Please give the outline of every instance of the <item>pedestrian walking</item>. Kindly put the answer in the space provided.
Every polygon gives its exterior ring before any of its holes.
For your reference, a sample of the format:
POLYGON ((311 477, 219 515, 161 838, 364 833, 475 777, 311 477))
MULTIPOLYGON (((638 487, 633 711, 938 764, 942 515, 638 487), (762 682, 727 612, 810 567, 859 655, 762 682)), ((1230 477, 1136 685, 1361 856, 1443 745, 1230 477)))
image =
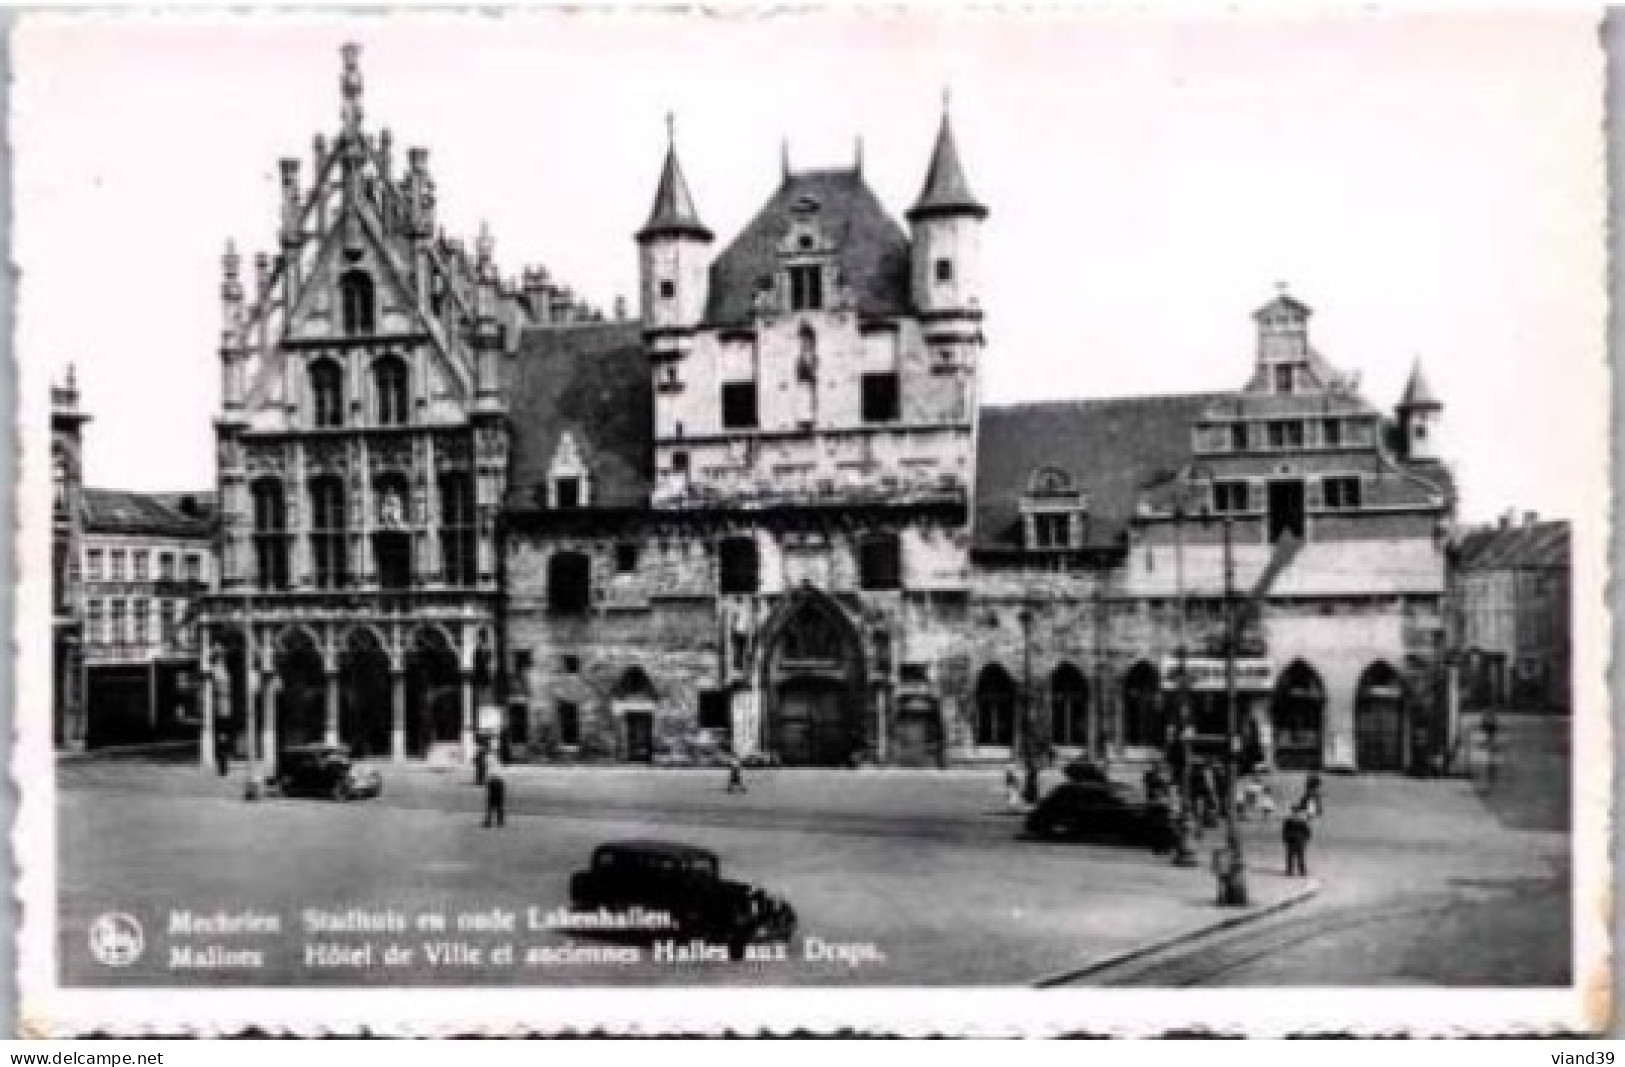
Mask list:
POLYGON ((1192 800, 1199 827, 1212 828, 1218 825, 1218 802, 1217 787, 1212 766, 1205 761, 1197 764, 1192 773, 1192 800))
POLYGON ((506 789, 501 764, 497 761, 484 770, 483 774, 486 793, 486 808, 484 824, 485 828, 501 827, 505 826, 505 797, 506 789))
POLYGON ((478 786, 485 785, 487 781, 490 753, 488 743, 484 738, 479 738, 476 742, 476 748, 473 756, 474 784, 478 786))
POLYGON ((1312 835, 1310 819, 1305 803, 1300 801, 1282 822, 1282 835, 1286 859, 1286 875, 1307 877, 1307 848, 1312 835))
POLYGON ((739 793, 747 793, 747 789, 743 774, 743 765, 737 753, 731 753, 729 761, 729 772, 726 790, 728 794, 739 793))

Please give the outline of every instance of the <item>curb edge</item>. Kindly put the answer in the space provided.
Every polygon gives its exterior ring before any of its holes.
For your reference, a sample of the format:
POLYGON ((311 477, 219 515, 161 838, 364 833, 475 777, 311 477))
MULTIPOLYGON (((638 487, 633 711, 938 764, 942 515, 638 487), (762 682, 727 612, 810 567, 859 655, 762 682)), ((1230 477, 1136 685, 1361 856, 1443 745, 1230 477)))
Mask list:
POLYGON ((1313 899, 1322 889, 1321 883, 1312 880, 1296 892, 1268 905, 1207 924, 1175 933, 1153 941, 1100 958, 1082 966, 1044 976, 1031 983, 1034 988, 1045 989, 1071 983, 1225 930, 1231 930, 1281 912, 1313 899))

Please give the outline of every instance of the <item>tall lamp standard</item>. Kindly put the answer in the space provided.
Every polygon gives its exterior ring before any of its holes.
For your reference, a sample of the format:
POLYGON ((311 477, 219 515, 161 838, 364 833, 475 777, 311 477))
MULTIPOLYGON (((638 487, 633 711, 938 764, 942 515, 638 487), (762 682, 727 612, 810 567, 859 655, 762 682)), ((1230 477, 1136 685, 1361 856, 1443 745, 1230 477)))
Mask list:
POLYGON ((1191 750, 1189 741, 1191 706, 1189 683, 1187 629, 1187 605, 1184 576, 1184 525, 1187 517, 1189 486, 1175 499, 1173 515, 1175 534, 1175 575, 1177 610, 1176 659, 1178 674, 1178 705, 1171 746, 1176 746, 1180 758, 1179 779, 1174 785, 1179 800, 1174 823, 1173 862, 1176 866, 1191 867, 1198 865, 1192 840, 1193 828, 1191 804, 1191 750))
MULTIPOLYGON (((1222 530, 1223 568, 1223 645, 1225 669, 1226 745, 1226 768, 1223 810, 1226 837, 1225 848, 1214 855, 1214 864, 1218 885, 1218 903, 1222 906, 1245 906, 1248 900, 1243 849, 1236 822, 1236 804, 1239 761, 1239 736, 1236 691, 1236 665, 1237 641, 1235 603, 1232 517, 1227 508, 1218 514, 1222 530)), ((1203 512, 1204 525, 1211 520, 1216 508, 1204 507, 1203 512)), ((1211 488, 1212 478, 1209 472, 1203 471, 1200 480, 1211 488)))
POLYGON ((1024 605, 1018 616, 1023 631, 1023 673, 1021 742, 1024 770, 1023 799, 1029 804, 1037 804, 1039 797, 1039 747, 1036 735, 1036 718, 1034 706, 1031 663, 1032 645, 1032 627, 1035 617, 1032 607, 1029 603, 1024 605))

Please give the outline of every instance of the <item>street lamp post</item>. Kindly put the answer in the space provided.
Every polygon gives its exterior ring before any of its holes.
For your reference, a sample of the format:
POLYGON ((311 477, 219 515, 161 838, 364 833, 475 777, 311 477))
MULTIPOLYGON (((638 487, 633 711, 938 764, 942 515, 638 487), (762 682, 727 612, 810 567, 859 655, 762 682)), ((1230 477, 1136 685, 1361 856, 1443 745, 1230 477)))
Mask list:
POLYGON ((1023 797, 1027 804, 1037 804, 1039 797, 1039 759, 1033 694, 1031 661, 1032 643, 1031 631, 1034 618, 1033 607, 1029 604, 1023 606, 1019 615, 1023 633, 1023 683, 1022 698, 1023 706, 1021 740, 1025 774, 1023 797))
POLYGON ((1192 867, 1197 865, 1196 853, 1192 843, 1193 827, 1190 799, 1190 749, 1187 734, 1190 712, 1187 631, 1187 605, 1184 580, 1184 524, 1186 517, 1186 501, 1182 498, 1175 502, 1175 565, 1177 612, 1177 636, 1176 659, 1178 673, 1178 707, 1171 744, 1177 746, 1180 755, 1179 780, 1174 784, 1178 798, 1178 808, 1174 822, 1173 862, 1175 866, 1192 867))
POLYGON ((258 742, 257 687, 252 680, 257 667, 258 653, 254 642, 252 612, 252 589, 245 589, 243 604, 244 661, 243 689, 244 705, 245 762, 246 776, 244 788, 244 800, 253 802, 261 798, 257 752, 258 742))
POLYGON ((1223 540, 1225 689, 1226 705, 1226 780, 1224 803, 1226 838, 1225 850, 1216 858, 1216 874, 1218 878, 1218 903, 1225 906, 1245 906, 1248 900, 1243 849, 1237 826, 1236 811, 1239 737, 1236 692, 1236 665, 1237 641, 1234 599, 1234 576, 1232 520, 1227 513, 1221 516, 1223 540))

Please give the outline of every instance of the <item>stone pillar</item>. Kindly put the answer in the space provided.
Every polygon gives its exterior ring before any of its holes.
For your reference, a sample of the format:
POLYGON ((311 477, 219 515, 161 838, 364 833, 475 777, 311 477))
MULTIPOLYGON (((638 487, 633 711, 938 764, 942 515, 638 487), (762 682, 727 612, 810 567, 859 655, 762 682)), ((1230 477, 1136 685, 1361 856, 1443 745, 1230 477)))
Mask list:
POLYGON ((474 680, 472 671, 460 672, 461 707, 460 730, 460 739, 462 758, 466 761, 472 760, 474 749, 474 680))
POLYGON ((280 694, 281 684, 280 679, 273 677, 271 681, 262 687, 260 695, 261 703, 260 716, 261 738, 262 773, 267 780, 276 777, 277 747, 276 702, 280 694))
POLYGON ((326 674, 325 682, 326 688, 326 702, 323 740, 326 745, 338 745, 340 741, 340 672, 330 670, 326 674))
POLYGON ((199 700, 201 719, 199 739, 199 766, 206 771, 211 769, 214 762, 213 758, 216 746, 215 701, 215 682, 211 672, 206 669, 199 672, 199 700))
POLYGON ((258 665, 255 661, 250 638, 250 644, 245 654, 243 705, 245 718, 240 731, 244 758, 252 760, 264 757, 257 747, 260 741, 255 732, 261 729, 262 718, 258 702, 261 688, 258 665))
POLYGON ((391 671, 391 756, 394 761, 401 762, 406 759, 405 699, 405 671, 397 669, 391 671))

